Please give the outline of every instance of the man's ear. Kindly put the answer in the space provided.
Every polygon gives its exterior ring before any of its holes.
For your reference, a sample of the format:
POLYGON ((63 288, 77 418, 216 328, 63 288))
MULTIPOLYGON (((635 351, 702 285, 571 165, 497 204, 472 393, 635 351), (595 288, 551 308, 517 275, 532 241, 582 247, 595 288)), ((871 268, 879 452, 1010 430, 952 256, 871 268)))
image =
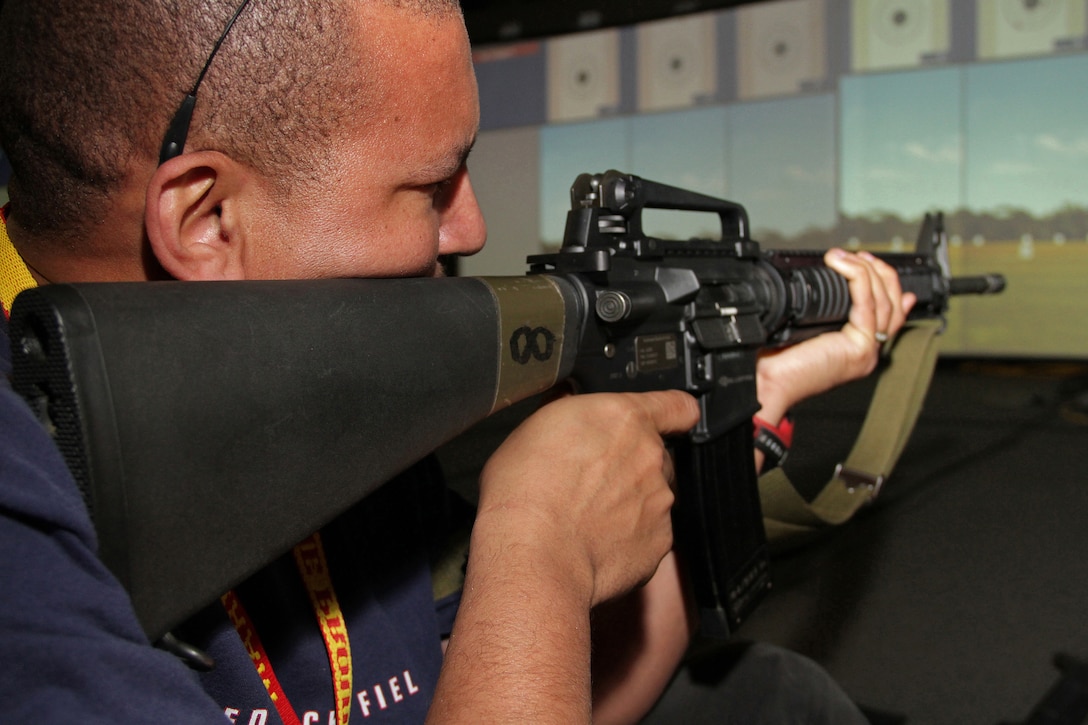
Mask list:
POLYGON ((239 224, 243 168, 221 152, 203 151, 179 155, 158 167, 148 185, 145 204, 145 225, 152 252, 162 267, 173 277, 182 280, 241 279, 245 277, 243 246, 245 236, 239 224))

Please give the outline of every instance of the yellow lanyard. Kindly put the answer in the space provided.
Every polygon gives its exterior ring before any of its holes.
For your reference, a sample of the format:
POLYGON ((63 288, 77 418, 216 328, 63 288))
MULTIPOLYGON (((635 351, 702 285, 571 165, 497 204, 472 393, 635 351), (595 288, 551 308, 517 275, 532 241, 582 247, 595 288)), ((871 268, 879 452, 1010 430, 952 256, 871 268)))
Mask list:
POLYGON ((27 266, 13 245, 7 232, 6 218, 0 224, 0 301, 6 314, 9 314, 15 298, 21 291, 38 286, 27 266))
POLYGON ((338 725, 346 725, 349 719, 353 690, 352 661, 346 625, 332 583, 321 539, 317 532, 293 548, 297 566, 305 584, 324 639, 331 669, 338 725))
MULTIPOLYGON (((324 640, 332 673, 336 719, 338 725, 346 725, 349 721, 353 689, 352 662, 346 625, 331 580, 320 535, 316 533, 294 547, 295 561, 306 588, 324 640)), ((300 725, 300 721, 273 669, 271 663, 251 620, 235 593, 231 590, 220 599, 251 658, 258 673, 285 725, 300 725)))

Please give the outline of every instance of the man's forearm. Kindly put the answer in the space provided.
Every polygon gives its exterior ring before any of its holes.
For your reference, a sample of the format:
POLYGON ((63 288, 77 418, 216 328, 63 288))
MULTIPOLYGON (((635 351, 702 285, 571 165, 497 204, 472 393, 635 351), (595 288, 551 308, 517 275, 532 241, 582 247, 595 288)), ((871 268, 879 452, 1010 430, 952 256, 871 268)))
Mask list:
POLYGON ((474 535, 462 602, 450 641, 428 723, 526 722, 567 724, 591 722, 589 589, 576 583, 580 578, 557 561, 539 555, 509 531, 504 538, 474 535))
POLYGON ((597 607, 593 613, 593 720, 595 725, 621 725, 638 722, 651 708, 664 691, 684 656, 697 623, 697 614, 681 573, 676 553, 672 552, 664 558, 649 583, 625 596, 597 607))

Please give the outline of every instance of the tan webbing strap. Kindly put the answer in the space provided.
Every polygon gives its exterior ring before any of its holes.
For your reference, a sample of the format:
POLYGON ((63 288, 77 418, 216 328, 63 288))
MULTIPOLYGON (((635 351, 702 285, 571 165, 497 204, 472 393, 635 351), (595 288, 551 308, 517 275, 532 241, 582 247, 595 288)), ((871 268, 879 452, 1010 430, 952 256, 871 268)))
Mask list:
POLYGON ((873 500, 892 470, 908 440, 918 417, 935 367, 937 356, 937 337, 942 325, 941 320, 925 320, 911 323, 901 331, 890 351, 890 360, 880 374, 869 409, 857 439, 850 453, 821 492, 809 504, 797 491, 779 467, 760 477, 760 491, 767 536, 773 547, 802 543, 824 529, 846 522, 863 506, 873 500))

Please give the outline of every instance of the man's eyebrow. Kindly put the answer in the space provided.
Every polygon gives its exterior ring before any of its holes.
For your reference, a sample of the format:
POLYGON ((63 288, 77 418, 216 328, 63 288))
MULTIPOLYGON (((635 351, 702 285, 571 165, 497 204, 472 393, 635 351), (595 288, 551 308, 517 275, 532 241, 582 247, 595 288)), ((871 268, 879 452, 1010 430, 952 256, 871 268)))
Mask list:
POLYGON ((471 140, 456 149, 443 160, 439 161, 428 167, 428 171, 435 177, 439 177, 444 178, 452 176, 465 165, 476 143, 477 137, 473 136, 471 140))

